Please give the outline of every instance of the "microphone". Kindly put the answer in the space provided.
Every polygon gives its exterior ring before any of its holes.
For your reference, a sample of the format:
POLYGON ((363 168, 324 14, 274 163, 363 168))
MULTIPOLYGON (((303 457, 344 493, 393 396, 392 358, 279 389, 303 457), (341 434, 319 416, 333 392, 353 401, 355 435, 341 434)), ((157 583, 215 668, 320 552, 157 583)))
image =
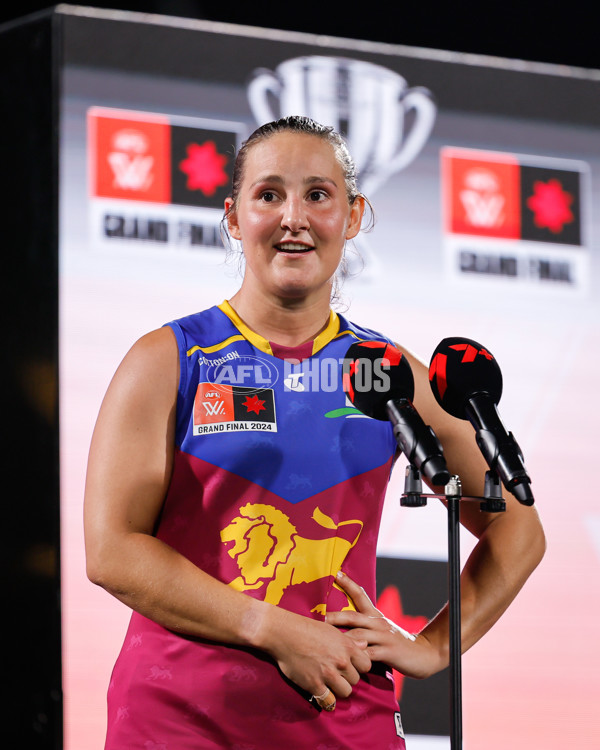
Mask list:
POLYGON ((412 404, 414 393, 414 378, 408 361, 397 348, 385 342, 371 341, 360 341, 352 344, 347 351, 344 361, 343 387, 351 403, 366 415, 379 420, 392 422, 395 437, 399 447, 410 462, 434 485, 445 485, 450 478, 440 443, 431 428, 425 424, 412 404))
POLYGON ((497 472, 506 489, 514 495, 521 504, 532 506, 534 499, 530 489, 531 480, 525 468, 522 453, 513 435, 506 430, 497 411, 497 405, 501 398, 503 383, 501 371, 492 354, 480 344, 467 338, 452 337, 443 339, 432 354, 429 370, 430 384, 435 398, 445 411, 455 417, 470 421, 476 431, 476 441, 490 469, 497 472))

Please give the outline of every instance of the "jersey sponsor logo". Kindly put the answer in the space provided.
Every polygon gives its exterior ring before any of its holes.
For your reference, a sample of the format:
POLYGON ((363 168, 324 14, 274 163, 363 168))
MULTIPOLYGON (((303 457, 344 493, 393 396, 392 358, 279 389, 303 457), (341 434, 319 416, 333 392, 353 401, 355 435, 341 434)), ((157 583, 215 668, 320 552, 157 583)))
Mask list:
POLYGON ((274 386, 279 377, 279 372, 273 364, 264 358, 252 355, 240 355, 236 353, 237 357, 229 359, 221 358, 216 362, 212 362, 204 357, 204 363, 207 364, 206 379, 214 384, 215 388, 219 389, 224 386, 226 390, 234 386, 244 386, 248 392, 257 393, 261 390, 274 386))
POLYGON ((306 389, 302 381, 305 373, 301 372, 295 372, 287 374, 284 380, 284 385, 286 390, 298 392, 304 392, 306 389))
MULTIPOLYGON (((315 531, 322 534, 322 528, 336 532, 327 538, 308 538, 301 536, 286 514, 273 506, 257 503, 249 503, 239 508, 238 515, 219 533, 224 544, 233 544, 228 550, 229 556, 235 560, 241 574, 228 584, 241 592, 264 588, 264 601, 277 605, 288 587, 299 584, 308 583, 335 575, 360 536, 364 523, 358 519, 350 519, 336 523, 316 506, 311 517, 317 526, 315 531), (339 527, 356 526, 352 540, 346 540, 337 534, 339 527)), ((326 602, 318 602, 310 611, 324 615, 326 611, 326 602)), ((351 600, 347 596, 347 605, 343 609, 356 610, 351 600)), ((334 583, 335 589, 343 590, 334 583)))
POLYGON ((345 406, 326 412, 324 416, 327 418, 335 418, 342 417, 359 418, 372 419, 369 417, 352 404, 346 393, 345 398, 345 406))
POLYGON ((193 436, 239 431, 264 431, 277 432, 275 408, 274 393, 272 389, 260 389, 203 382, 198 385, 194 404, 193 421, 193 436))

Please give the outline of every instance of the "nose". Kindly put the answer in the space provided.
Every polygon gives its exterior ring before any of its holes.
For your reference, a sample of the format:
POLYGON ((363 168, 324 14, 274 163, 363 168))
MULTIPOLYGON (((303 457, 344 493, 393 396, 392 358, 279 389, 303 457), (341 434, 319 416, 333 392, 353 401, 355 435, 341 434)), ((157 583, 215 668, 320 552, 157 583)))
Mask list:
POLYGON ((304 201, 300 197, 289 196, 284 205, 284 210, 282 216, 281 227, 295 233, 309 229, 310 225, 304 201))

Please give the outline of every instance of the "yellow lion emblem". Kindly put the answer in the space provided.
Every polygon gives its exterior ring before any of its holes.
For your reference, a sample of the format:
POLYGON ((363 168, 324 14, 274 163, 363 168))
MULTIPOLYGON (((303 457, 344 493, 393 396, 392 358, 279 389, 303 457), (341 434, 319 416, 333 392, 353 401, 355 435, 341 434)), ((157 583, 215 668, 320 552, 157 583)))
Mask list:
MULTIPOLYGON (((312 582, 337 573, 351 548, 356 544, 364 524, 359 520, 348 520, 336 523, 316 507, 311 518, 322 527, 335 531, 341 526, 354 525, 359 527, 354 540, 350 541, 334 536, 324 539, 313 539, 301 537, 287 515, 271 505, 248 503, 239 509, 239 514, 220 534, 223 543, 235 542, 227 552, 237 563, 241 574, 228 584, 238 591, 256 590, 267 584, 264 600, 277 606, 288 587, 296 584, 312 582)), ((326 603, 320 603, 311 610, 322 614, 326 613, 326 603)), ((348 604, 344 609, 355 609, 352 599, 348 598, 348 604)), ((334 583, 335 588, 342 590, 334 583)))

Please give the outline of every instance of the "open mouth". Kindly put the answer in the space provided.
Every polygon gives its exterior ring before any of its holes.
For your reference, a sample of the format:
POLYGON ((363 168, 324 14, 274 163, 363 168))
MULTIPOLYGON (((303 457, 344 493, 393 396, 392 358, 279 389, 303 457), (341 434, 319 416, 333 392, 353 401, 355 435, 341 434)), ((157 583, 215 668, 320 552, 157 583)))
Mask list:
POLYGON ((310 246, 305 244, 300 243, 288 242, 285 242, 274 245, 278 252, 292 253, 299 254, 305 253, 314 250, 314 246, 310 246))

